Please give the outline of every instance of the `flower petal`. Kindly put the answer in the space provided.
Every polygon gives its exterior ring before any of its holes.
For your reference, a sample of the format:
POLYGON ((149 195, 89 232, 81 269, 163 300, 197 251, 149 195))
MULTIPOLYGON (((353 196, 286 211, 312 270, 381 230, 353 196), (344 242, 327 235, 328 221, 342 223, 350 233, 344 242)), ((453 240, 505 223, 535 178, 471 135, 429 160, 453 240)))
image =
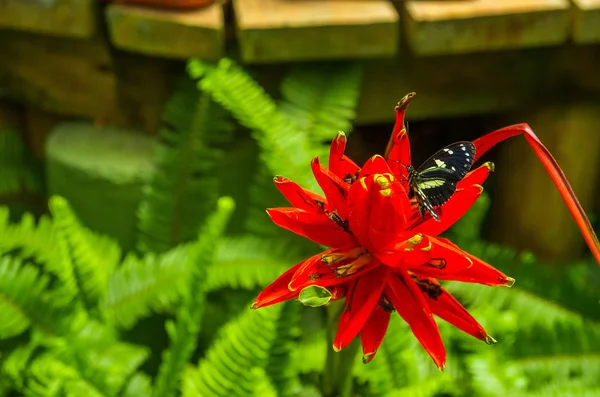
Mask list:
POLYGON ((361 341, 363 352, 363 357, 362 359, 363 363, 368 363, 374 358, 377 351, 380 346, 387 331, 391 314, 385 311, 382 306, 377 305, 370 315, 367 321, 360 332, 361 341))
POLYGON ((346 203, 346 199, 348 195, 348 191, 349 185, 343 181, 337 176, 321 165, 318 157, 315 157, 311 163, 312 170, 316 180, 323 191, 327 199, 327 202, 332 210, 336 211, 342 219, 346 220, 348 216, 348 211, 346 203))
POLYGON ((444 232, 464 215, 481 195, 483 191, 483 187, 479 185, 473 185, 462 189, 458 189, 448 201, 437 210, 440 217, 440 222, 435 221, 431 216, 422 219, 417 210, 409 221, 410 225, 407 229, 416 232, 421 232, 432 236, 436 236, 444 232))
POLYGON ((528 124, 518 124, 497 130, 475 140, 476 152, 475 161, 496 144, 508 138, 518 135, 523 134, 546 170, 554 183, 566 204, 598 264, 600 264, 600 243, 586 214, 576 196, 566 177, 557 162, 533 131, 528 124))
POLYGON ((495 170, 495 165, 491 162, 487 162, 482 165, 476 169, 467 173, 463 179, 457 183, 457 189, 459 189, 470 186, 475 185, 483 185, 489 174, 495 170))
POLYGON ((339 351, 348 345, 361 330, 378 304, 385 284, 383 280, 387 270, 384 266, 379 266, 354 280, 349 289, 346 299, 346 305, 344 310, 341 315, 337 333, 334 340, 333 346, 334 350, 339 351))
POLYGON ((378 155, 374 155, 368 159, 360 171, 358 177, 359 179, 365 177, 377 174, 388 174, 392 175, 392 172, 388 164, 382 156, 378 155))
POLYGON ((448 322, 468 334, 489 344, 495 343, 495 340, 486 333, 484 329, 452 295, 435 280, 431 278, 413 278, 421 290, 433 314, 448 322))
POLYGON ((295 208, 272 208, 267 210, 268 215, 276 225, 291 231, 299 235, 307 238, 316 243, 329 247, 343 247, 356 245, 356 241, 353 236, 338 225, 333 222, 323 213, 314 213, 295 208))
MULTIPOLYGON (((505 286, 510 287, 514 284, 515 280, 501 272, 485 262, 478 258, 463 251, 469 258, 472 262, 472 264, 469 268, 459 271, 451 273, 436 273, 435 278, 442 280, 451 280, 464 282, 475 283, 492 286, 505 286)), ((423 274, 419 270, 418 274, 423 274)))
POLYGON ((323 213, 327 205, 325 198, 301 187, 296 183, 291 181, 287 178, 279 176, 274 177, 275 186, 292 206, 308 211, 308 212, 323 213))
POLYGON ((425 299, 419 288, 405 270, 400 269, 396 269, 394 273, 390 272, 387 278, 387 285, 385 289, 385 294, 401 317, 407 322, 415 336, 427 352, 431 357, 438 368, 443 369, 445 365, 446 354, 439 330, 425 299))
POLYGON ((454 244, 445 239, 430 237, 431 243, 430 257, 426 263, 411 270, 416 274, 423 276, 438 278, 458 272, 470 268, 473 264, 469 254, 459 248, 454 244))
POLYGON ((372 190, 369 205, 371 209, 369 221, 369 238, 372 243, 376 251, 383 251, 388 249, 390 245, 397 243, 399 238, 406 226, 407 214, 410 214, 411 205, 407 194, 400 183, 395 183, 391 175, 376 174, 373 178, 372 190))
POLYGON ((356 179, 360 168, 349 158, 344 154, 346 143, 346 136, 344 132, 340 131, 331 143, 328 167, 331 172, 346 182, 351 183, 356 179))
POLYGON ((414 97, 416 93, 410 93, 400 100, 395 108, 396 112, 396 119, 393 131, 385 152, 385 158, 388 162, 393 174, 399 178, 405 190, 408 190, 408 173, 406 167, 411 165, 410 143, 408 138, 408 134, 404 121, 406 109, 411 101, 414 97))
POLYGON ((304 261, 289 269, 281 275, 274 281, 266 287, 262 291, 255 300, 251 307, 253 309, 267 306, 282 302, 297 297, 300 291, 293 292, 289 290, 288 285, 293 276, 304 262, 304 261))
POLYGON ((406 268, 414 268, 426 264, 430 258, 430 251, 432 247, 431 242, 428 237, 420 233, 414 235, 403 233, 396 239, 400 241, 385 251, 375 252, 375 254, 380 261, 386 265, 391 267, 406 268))
POLYGON ((289 289, 294 291, 312 285, 318 285, 324 287, 328 287, 348 282, 356 277, 369 271, 380 264, 373 260, 372 256, 360 247, 356 247, 348 251, 343 251, 338 249, 326 251, 312 257, 303 264, 293 276, 288 285, 289 289))
POLYGON ((370 203, 370 189, 373 184, 373 177, 362 178, 350 186, 348 197, 348 221, 350 229, 360 244, 367 249, 373 251, 371 242, 369 238, 368 230, 369 225, 371 208, 370 203))

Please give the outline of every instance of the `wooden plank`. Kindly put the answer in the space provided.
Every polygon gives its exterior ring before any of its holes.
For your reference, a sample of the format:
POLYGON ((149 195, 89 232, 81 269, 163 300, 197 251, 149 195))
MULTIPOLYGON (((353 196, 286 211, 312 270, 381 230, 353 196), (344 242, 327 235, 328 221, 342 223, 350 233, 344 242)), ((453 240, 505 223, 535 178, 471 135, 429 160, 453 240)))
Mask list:
POLYGON ((481 114, 491 114, 515 110, 536 102, 542 97, 559 96, 561 79, 570 76, 582 76, 576 80, 583 85, 590 85, 583 76, 593 76, 593 69, 600 66, 600 61, 586 56, 589 52, 584 48, 541 48, 524 51, 512 51, 430 57, 420 57, 409 54, 403 54, 392 60, 367 62, 365 70, 364 81, 359 103, 356 122, 361 125, 393 122, 394 114, 393 107, 402 96, 409 92, 417 92, 417 98, 410 104, 410 119, 415 120, 481 114), (573 62, 566 63, 567 59, 573 62))
POLYGON ((84 38, 90 38, 96 31, 96 22, 95 13, 96 5, 93 0, 50 0, 36 1, 14 0, 0 0, 0 28, 7 29, 23 30, 51 35, 84 38))
POLYGON ((125 5, 114 4, 107 7, 106 14, 110 36, 113 44, 118 48, 129 51, 149 55, 169 58, 184 59, 195 57, 208 60, 215 60, 222 56, 224 49, 224 22, 222 5, 216 4, 197 10, 187 11, 156 9, 125 5))
POLYGON ((555 45, 566 42, 570 33, 570 0, 474 0, 472 1, 407 1, 405 5, 408 42, 415 53, 421 55, 432 55, 486 51, 555 45))
POLYGON ((576 9, 573 27, 573 40, 577 43, 583 44, 600 42, 600 0, 572 0, 576 9))
POLYGON ((358 1, 351 0, 233 0, 237 24, 237 31, 242 60, 249 63, 269 63, 314 60, 390 57, 397 53, 399 45, 399 17, 391 2, 384 0, 358 1))
MULTIPOLYGON (((492 218, 493 225, 491 229, 494 239, 521 249, 531 249, 550 261, 571 259, 580 255, 585 245, 584 241, 561 197, 540 162, 524 139, 514 139, 502 144, 496 168, 497 186, 503 187, 495 191, 495 206, 492 218)), ((560 105, 544 106, 529 110, 525 116, 522 112, 518 119, 527 121, 558 161, 570 182, 583 208, 588 211, 593 211, 596 204, 600 177, 600 135, 596 129, 600 122, 599 103, 593 101, 574 103, 569 101, 560 105)))
POLYGON ((0 31, 0 79, 3 95, 55 113, 92 117, 114 116, 117 112, 116 80, 114 75, 111 56, 108 46, 100 40, 79 40, 4 31, 0 31))

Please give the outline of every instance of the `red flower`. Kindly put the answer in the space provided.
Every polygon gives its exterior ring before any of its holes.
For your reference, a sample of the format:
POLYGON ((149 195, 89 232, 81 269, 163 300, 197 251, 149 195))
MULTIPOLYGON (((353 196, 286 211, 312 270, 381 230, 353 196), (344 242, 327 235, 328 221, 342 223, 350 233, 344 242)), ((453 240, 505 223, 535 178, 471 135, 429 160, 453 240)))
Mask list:
MULTIPOLYGON (((321 303, 346 297, 345 309, 342 313, 334 343, 335 351, 344 348, 360 333, 363 350, 363 361, 368 363, 373 358, 384 337, 392 311, 396 311, 409 325, 412 331, 440 369, 445 365, 446 354, 433 313, 467 333, 488 343, 495 342, 460 303, 439 284, 437 280, 454 280, 496 286, 502 285, 511 286, 515 281, 481 260, 467 253, 448 240, 437 236, 463 216, 484 190, 481 185, 493 169, 493 163, 487 163, 469 173, 458 183, 456 193, 439 209, 440 223, 427 214, 422 219, 416 205, 409 200, 406 166, 410 164, 410 147, 404 123, 404 112, 414 94, 409 94, 396 106, 396 124, 384 157, 374 155, 361 169, 344 154, 346 138, 342 132, 332 141, 328 168, 322 167, 317 157, 311 162, 314 175, 326 198, 304 189, 286 178, 275 177, 275 185, 293 207, 266 210, 274 223, 330 249, 305 260, 291 268, 263 290, 254 303, 253 309, 300 297, 302 291, 320 289, 325 296, 321 303)), ((506 135, 487 135, 496 140, 492 143, 484 138, 475 141, 478 157, 506 135)))

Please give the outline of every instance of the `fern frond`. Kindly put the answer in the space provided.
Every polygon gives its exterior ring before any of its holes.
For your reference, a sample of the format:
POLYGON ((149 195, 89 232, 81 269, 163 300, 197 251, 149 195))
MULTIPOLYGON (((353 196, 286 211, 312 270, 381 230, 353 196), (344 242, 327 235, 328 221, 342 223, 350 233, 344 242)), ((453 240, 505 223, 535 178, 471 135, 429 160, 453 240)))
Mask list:
POLYGON ((301 304, 294 302, 286 302, 281 309, 281 315, 278 320, 276 335, 270 350, 266 373, 271 381, 270 382, 277 392, 276 395, 280 397, 291 397, 299 395, 302 388, 298 376, 298 372, 293 360, 293 353, 297 345, 297 341, 300 335, 301 304))
POLYGON ((155 169, 151 179, 144 188, 142 201, 138 213, 139 222, 137 247, 142 252, 163 252, 179 243, 190 241, 195 238, 202 222, 213 208, 219 193, 219 181, 214 172, 223 154, 215 146, 215 141, 222 144, 231 138, 232 125, 228 121, 224 111, 220 106, 213 102, 208 94, 200 92, 192 81, 186 79, 165 106, 163 118, 167 126, 160 131, 160 138, 155 150, 155 169))
POLYGON ((20 260, 5 256, 0 261, 0 340, 17 335, 23 332, 31 326, 37 327, 45 333, 51 335, 59 336, 68 334, 82 325, 86 318, 85 313, 76 310, 76 306, 66 303, 62 300, 54 299, 53 290, 49 288, 50 279, 47 275, 43 275, 35 266, 23 264, 20 260))
POLYGON ((120 268, 113 272, 108 282, 108 291, 105 301, 100 305, 105 316, 115 321, 118 326, 129 330, 141 319, 153 312, 163 312, 181 297, 186 277, 189 273, 189 245, 181 245, 160 255, 148 254, 141 259, 132 254, 127 256, 120 268))
POLYGON ((148 396, 152 396, 152 391, 151 378, 147 375, 140 372, 133 375, 123 390, 122 397, 129 397, 148 396))
POLYGON ((89 321, 82 330, 66 339, 60 338, 49 339, 42 335, 33 334, 33 341, 40 341, 40 346, 44 345, 46 351, 38 356, 34 357, 25 374, 28 382, 25 386, 25 390, 31 389, 35 391, 35 395, 43 395, 42 390, 47 389, 53 389, 58 393, 70 396, 89 395, 117 396, 125 387, 128 381, 142 363, 147 359, 149 352, 147 348, 117 341, 114 330, 100 323, 89 321))
POLYGON ((215 247, 225 230, 229 219, 234 209, 234 201, 228 197, 222 197, 217 202, 217 210, 208 219, 199 235, 197 243, 191 246, 188 260, 191 262, 189 278, 174 321, 167 322, 167 330, 171 342, 169 347, 163 355, 163 359, 155 385, 154 395, 158 397, 166 397, 175 394, 180 387, 180 383, 185 367, 190 359, 196 345, 204 309, 205 295, 204 288, 207 268, 214 261, 215 247))
POLYGON ((282 83, 281 90, 285 101, 279 107, 293 123, 316 144, 332 141, 338 131, 351 131, 352 123, 356 116, 356 112, 362 81, 362 64, 358 63, 345 62, 343 63, 317 63, 297 65, 286 75, 282 83))
POLYGON ((240 123, 251 130, 261 149, 260 159, 269 167, 272 174, 281 174, 293 179, 303 186, 312 189, 316 189, 317 185, 311 176, 309 164, 315 153, 306 135, 299 133, 297 129, 278 109, 275 103, 253 79, 230 59, 222 59, 215 67, 197 60, 192 60, 188 65, 188 70, 192 78, 196 79, 200 78, 198 85, 204 92, 211 94, 213 98, 225 108, 229 110, 240 123))
POLYGON ((226 287, 247 289, 251 290, 266 286, 302 256, 298 248, 290 244, 286 244, 270 239, 247 236, 232 238, 226 238, 219 244, 214 265, 209 269, 206 289, 210 291, 226 287))
POLYGON ((40 171, 34 165, 33 159, 29 158, 26 148, 21 135, 16 130, 0 130, 0 195, 18 194, 23 191, 34 192, 40 192, 44 189, 40 171))
POLYGON ((62 259, 70 263, 74 274, 74 279, 77 284, 81 300, 88 309, 95 308, 97 304, 103 300, 106 294, 109 276, 116 267, 120 259, 120 250, 117 244, 112 242, 106 238, 98 238, 88 229, 82 226, 65 199, 59 196, 55 196, 50 199, 49 205, 58 237, 57 248, 62 256, 62 259))
POLYGON ((282 307, 277 305, 254 311, 245 311, 237 318, 231 321, 219 330, 216 340, 212 345, 197 367, 187 369, 183 380, 182 393, 184 397, 201 396, 211 397, 215 396, 231 397, 254 396, 254 379, 251 370, 256 367, 263 368, 267 365, 269 352, 277 331, 277 322, 282 307))

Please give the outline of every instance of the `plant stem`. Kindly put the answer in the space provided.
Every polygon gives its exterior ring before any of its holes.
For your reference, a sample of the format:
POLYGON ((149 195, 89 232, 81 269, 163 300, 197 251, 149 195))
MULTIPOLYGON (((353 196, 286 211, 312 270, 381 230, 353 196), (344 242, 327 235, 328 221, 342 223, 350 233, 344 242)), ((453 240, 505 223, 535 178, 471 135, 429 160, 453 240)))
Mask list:
POLYGON ((336 352, 332 346, 337 332, 339 317, 345 306, 344 301, 336 301, 331 303, 326 307, 327 313, 327 346, 325 371, 322 378, 322 391, 324 396, 329 397, 350 397, 352 393, 353 378, 352 377, 352 367, 355 361, 355 357, 360 344, 357 338, 348 346, 340 352, 336 352))

